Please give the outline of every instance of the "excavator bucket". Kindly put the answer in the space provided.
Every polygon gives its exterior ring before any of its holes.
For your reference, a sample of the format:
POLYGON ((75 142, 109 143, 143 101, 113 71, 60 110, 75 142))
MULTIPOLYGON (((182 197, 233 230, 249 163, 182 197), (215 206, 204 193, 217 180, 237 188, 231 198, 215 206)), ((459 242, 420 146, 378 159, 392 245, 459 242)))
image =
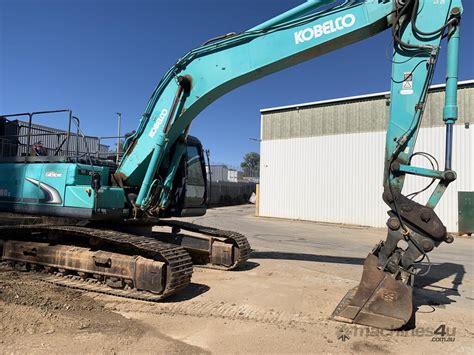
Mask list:
POLYGON ((348 292, 335 309, 331 317, 334 320, 349 323, 365 325, 379 328, 393 330, 401 328, 411 319, 413 310, 412 297, 412 287, 409 285, 378 268, 378 258, 373 254, 369 254, 365 261, 364 266, 363 273, 360 284, 356 287, 348 292))

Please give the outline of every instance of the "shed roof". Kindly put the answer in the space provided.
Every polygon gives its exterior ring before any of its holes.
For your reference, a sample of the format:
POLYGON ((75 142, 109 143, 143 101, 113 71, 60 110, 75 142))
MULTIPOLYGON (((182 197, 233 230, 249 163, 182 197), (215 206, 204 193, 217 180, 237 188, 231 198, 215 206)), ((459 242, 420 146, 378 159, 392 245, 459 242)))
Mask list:
MULTIPOLYGON (((286 110, 297 109, 305 107, 308 107, 324 105, 335 103, 341 103, 355 101, 362 101, 367 99, 371 99, 387 97, 387 95, 390 95, 390 91, 384 91, 386 92, 381 92, 369 94, 353 96, 339 98, 333 99, 316 101, 312 102, 281 106, 274 107, 261 109, 260 111, 262 114, 272 112, 286 110)), ((474 86, 474 79, 470 80, 460 81, 458 83, 458 87, 463 88, 463 87, 474 86)), ((430 86, 430 91, 445 88, 446 84, 438 84, 430 86)))

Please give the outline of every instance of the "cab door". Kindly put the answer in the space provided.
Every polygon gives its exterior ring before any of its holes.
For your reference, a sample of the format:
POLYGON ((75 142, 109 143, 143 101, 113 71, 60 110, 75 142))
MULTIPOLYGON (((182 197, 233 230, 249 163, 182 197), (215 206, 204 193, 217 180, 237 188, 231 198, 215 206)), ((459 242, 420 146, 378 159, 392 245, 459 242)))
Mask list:
POLYGON ((185 202, 185 208, 190 207, 200 207, 205 205, 206 201, 207 187, 207 183, 204 159, 200 142, 195 139, 188 139, 188 142, 186 156, 186 169, 185 202))

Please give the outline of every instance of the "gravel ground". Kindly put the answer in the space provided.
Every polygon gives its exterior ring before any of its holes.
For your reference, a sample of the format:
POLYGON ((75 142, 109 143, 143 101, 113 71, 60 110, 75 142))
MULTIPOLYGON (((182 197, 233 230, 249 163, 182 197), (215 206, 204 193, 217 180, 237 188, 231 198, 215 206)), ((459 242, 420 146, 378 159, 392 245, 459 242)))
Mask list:
POLYGON ((207 216, 198 220, 200 224, 240 231, 247 235, 254 250, 251 260, 242 269, 232 272, 195 268, 193 282, 185 292, 161 303, 150 303, 73 290, 32 280, 28 275, 0 266, 0 353, 237 353, 315 353, 326 352, 415 353, 473 353, 473 251, 472 240, 459 238, 451 245, 445 245, 432 253, 432 274, 417 281, 415 300, 417 309, 415 330, 401 332, 383 332, 365 327, 346 325, 329 320, 329 316, 346 291, 358 284, 364 258, 378 240, 384 239, 385 231, 377 229, 269 219, 253 217, 252 205, 210 210, 207 216), (452 341, 433 341, 433 330, 444 324, 452 341), (341 334, 347 335, 342 342, 341 334))

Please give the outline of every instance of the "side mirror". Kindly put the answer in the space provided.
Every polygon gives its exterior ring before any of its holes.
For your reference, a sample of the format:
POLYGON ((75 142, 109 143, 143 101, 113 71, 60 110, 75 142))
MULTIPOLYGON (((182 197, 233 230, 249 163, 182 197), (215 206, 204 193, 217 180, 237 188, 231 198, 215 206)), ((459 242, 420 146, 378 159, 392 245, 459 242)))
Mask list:
POLYGON ((100 174, 96 172, 92 172, 91 175, 91 186, 93 190, 97 192, 100 189, 101 185, 101 176, 100 174))

